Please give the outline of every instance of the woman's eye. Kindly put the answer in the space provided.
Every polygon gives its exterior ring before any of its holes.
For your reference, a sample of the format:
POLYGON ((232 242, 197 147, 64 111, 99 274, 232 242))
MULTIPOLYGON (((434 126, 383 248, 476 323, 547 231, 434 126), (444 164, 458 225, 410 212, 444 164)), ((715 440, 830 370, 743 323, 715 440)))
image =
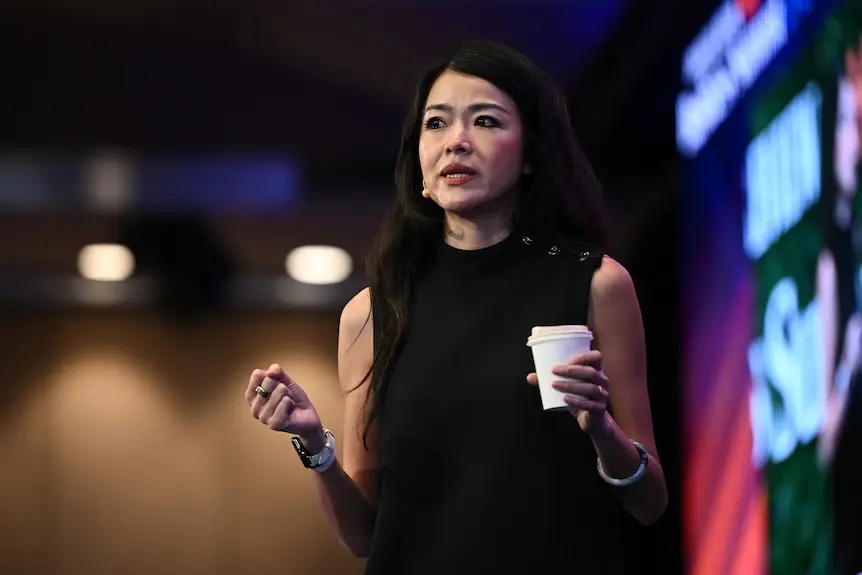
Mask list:
POLYGON ((494 118, 490 116, 481 116, 476 119, 476 125, 487 128, 500 127, 501 123, 494 118))
POLYGON ((441 128, 443 126, 442 119, 438 117, 433 117, 428 119, 424 122, 424 126, 426 130, 433 130, 441 128))

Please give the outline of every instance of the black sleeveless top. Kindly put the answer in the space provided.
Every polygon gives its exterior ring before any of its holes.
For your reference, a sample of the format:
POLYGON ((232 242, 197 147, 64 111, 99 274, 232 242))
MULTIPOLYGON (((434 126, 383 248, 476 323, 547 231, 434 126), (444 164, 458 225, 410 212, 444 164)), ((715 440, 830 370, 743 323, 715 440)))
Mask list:
POLYGON ((596 472, 596 454, 591 442, 569 412, 543 412, 538 389, 526 383, 526 375, 534 370, 531 352, 525 342, 536 325, 586 324, 591 278, 601 261, 602 252, 586 247, 563 250, 541 246, 514 233, 500 243, 477 251, 456 250, 442 242, 425 270, 417 291, 409 334, 392 373, 384 409, 377 423, 379 436, 379 501, 372 547, 366 566, 367 575, 386 575, 528 573, 614 574, 622 572, 618 522, 622 506, 596 472))

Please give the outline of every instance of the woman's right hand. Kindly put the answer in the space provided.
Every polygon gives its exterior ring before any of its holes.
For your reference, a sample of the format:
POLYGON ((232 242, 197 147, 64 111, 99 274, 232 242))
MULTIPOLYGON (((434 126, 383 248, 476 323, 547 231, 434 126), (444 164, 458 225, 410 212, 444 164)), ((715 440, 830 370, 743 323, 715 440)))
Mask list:
POLYGON ((251 410, 251 415, 273 430, 298 435, 309 452, 316 453, 323 447, 325 440, 320 417, 303 389, 283 371, 279 364, 273 364, 266 370, 255 369, 252 373, 246 393, 246 398, 251 410), (256 391, 259 386, 270 395, 265 397, 256 391))

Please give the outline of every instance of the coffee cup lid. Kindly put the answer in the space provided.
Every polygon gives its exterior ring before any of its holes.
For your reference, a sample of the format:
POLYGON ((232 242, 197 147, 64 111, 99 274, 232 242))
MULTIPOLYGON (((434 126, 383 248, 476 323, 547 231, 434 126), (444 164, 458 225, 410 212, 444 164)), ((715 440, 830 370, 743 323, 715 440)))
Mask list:
POLYGON ((591 334, 591 332, 587 326, 583 325, 560 325, 556 326, 537 326, 532 328, 531 335, 532 337, 536 337, 554 335, 585 334, 591 334))

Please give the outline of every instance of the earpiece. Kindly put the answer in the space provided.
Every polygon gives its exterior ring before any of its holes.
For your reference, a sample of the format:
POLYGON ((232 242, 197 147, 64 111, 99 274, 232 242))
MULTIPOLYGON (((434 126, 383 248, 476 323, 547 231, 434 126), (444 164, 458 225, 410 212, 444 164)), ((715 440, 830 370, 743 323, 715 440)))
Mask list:
POLYGON ((429 189, 425 188, 422 192, 422 196, 425 198, 429 198, 431 197, 431 193, 429 189))

